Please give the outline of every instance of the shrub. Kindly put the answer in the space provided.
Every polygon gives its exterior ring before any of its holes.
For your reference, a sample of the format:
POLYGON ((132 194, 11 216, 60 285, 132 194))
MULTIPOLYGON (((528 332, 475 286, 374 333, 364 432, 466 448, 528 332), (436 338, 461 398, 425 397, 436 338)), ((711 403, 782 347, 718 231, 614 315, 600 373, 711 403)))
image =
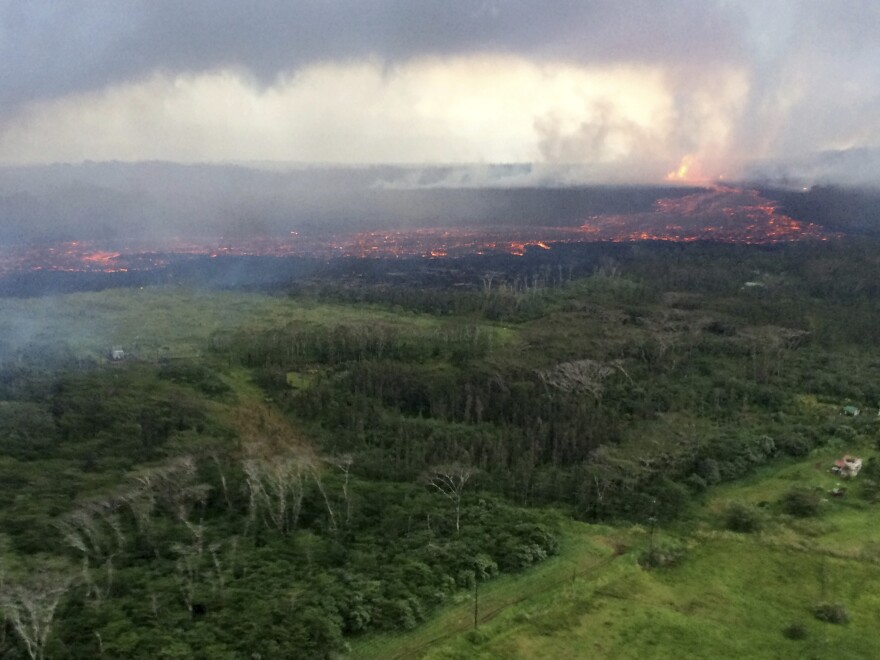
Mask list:
POLYGON ((649 548, 642 552, 638 559, 639 564, 645 569, 649 569, 674 565, 680 562, 687 554, 687 549, 685 545, 678 541, 668 540, 664 540, 653 543, 649 548))
POLYGON ((861 497, 869 502, 875 502, 880 501, 880 480, 868 478, 861 480, 859 491, 861 497))
POLYGON ((809 517, 816 516, 821 512, 822 499, 820 493, 814 490, 805 488, 795 488, 788 491, 780 500, 781 505, 784 512, 797 517, 809 517))
POLYGON ((698 461, 696 467, 696 474, 704 480, 707 485, 717 484, 721 480, 721 476, 718 463, 717 461, 711 458, 705 458, 698 461))
MULTIPOLYGON (((880 461, 878 461, 877 457, 870 457, 865 463, 861 472, 861 476, 873 480, 880 480, 880 461)), ((880 438, 877 442, 879 449, 880 447, 880 438)))
POLYGON ((807 631, 805 626, 799 622, 795 622, 787 626, 783 631, 783 636, 791 640, 804 640, 807 636, 807 631))
POLYGON ((850 619, 848 611, 844 605, 840 603, 836 603, 820 602, 813 607, 814 616, 821 621, 834 624, 844 624, 848 623, 850 619))
POLYGON ((760 530, 763 521, 760 512, 751 506, 740 503, 734 503, 729 505, 724 514, 724 527, 732 531, 744 533, 751 533, 760 530))
POLYGON ((479 645, 484 643, 489 639, 488 635, 484 631, 480 630, 470 630, 464 635, 468 642, 474 645, 479 645))
POLYGON ((692 473, 685 481, 686 485, 691 488, 694 492, 699 493, 705 491, 708 487, 707 483, 701 476, 696 473, 692 473))
POLYGON ((776 440, 776 451, 787 456, 799 457, 803 457, 808 455, 812 447, 811 442, 806 438, 800 435, 787 435, 776 440))
POLYGON ((186 363, 170 363, 162 366, 158 373, 159 378, 173 382, 192 386, 209 396, 219 396, 230 392, 231 388, 209 369, 198 364, 186 363))

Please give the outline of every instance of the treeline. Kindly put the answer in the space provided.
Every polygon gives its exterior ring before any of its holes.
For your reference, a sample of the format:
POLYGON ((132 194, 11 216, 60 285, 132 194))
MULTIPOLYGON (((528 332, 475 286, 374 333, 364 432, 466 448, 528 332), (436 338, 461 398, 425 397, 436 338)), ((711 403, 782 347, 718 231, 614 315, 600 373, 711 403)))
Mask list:
POLYGON ((250 367, 263 367, 291 370, 307 365, 339 364, 373 359, 421 362, 430 359, 442 359, 456 362, 485 356, 491 346, 494 334, 492 330, 475 324, 447 324, 422 328, 380 323, 347 323, 328 326, 316 323, 300 322, 264 331, 243 331, 225 334, 214 334, 211 347, 229 360, 250 367))
MULTIPOLYGON (((371 304, 438 315, 474 315, 490 320, 519 323, 540 318, 561 304, 571 304, 571 290, 580 291, 593 275, 623 281, 634 286, 614 292, 613 302, 656 303, 663 292, 684 292, 715 297, 732 306, 729 313, 747 322, 777 324, 811 330, 828 342, 870 341, 872 329, 880 320, 877 301, 880 296, 880 262, 875 258, 880 245, 876 239, 861 237, 857 240, 849 239, 761 246, 701 242, 695 243, 664 242, 575 246, 558 245, 539 257, 500 257, 482 266, 470 260, 462 260, 454 278, 444 285, 407 273, 405 264, 386 262, 382 268, 376 265, 353 280, 340 275, 317 283, 306 280, 295 284, 292 289, 296 296, 355 304, 371 304), (401 270, 405 276, 399 281, 388 277, 387 270, 401 270), (829 305, 834 307, 833 313, 826 313, 829 305)), ((416 261, 411 267, 418 273, 416 261)))

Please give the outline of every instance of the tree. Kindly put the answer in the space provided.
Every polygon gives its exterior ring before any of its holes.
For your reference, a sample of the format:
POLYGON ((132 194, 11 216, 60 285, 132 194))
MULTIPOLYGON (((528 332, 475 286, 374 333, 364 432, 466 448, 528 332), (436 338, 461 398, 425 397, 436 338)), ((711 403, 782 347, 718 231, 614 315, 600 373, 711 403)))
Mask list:
POLYGON ((132 486, 122 494, 122 500, 126 502, 131 510, 139 530, 158 556, 158 550, 155 546, 152 534, 152 517, 159 509, 170 514, 192 531, 192 523, 190 519, 194 506, 203 510, 211 487, 207 484, 197 482, 198 470, 195 460, 192 456, 184 455, 172 459, 161 465, 142 469, 134 473, 132 486))
POLYGON ((122 550, 125 542, 119 511, 123 501, 112 495, 102 499, 94 499, 89 501, 55 521, 55 525, 61 532, 66 543, 82 554, 82 578, 87 587, 87 593, 100 601, 108 594, 112 586, 114 573, 113 560, 117 553, 122 550), (91 570, 91 562, 104 567, 105 579, 103 587, 92 579, 91 570))
POLYGON ((242 408, 237 410, 235 425, 239 428, 244 454, 242 464, 249 501, 248 527, 260 514, 265 525, 286 534, 294 530, 297 526, 308 476, 312 476, 322 491, 315 467, 317 459, 309 446, 293 432, 288 421, 275 411, 263 405, 249 409, 242 408))
POLYGON ((45 647, 52 631, 55 612, 60 601, 71 585, 73 580, 70 573, 62 570, 42 568, 27 575, 12 581, 3 580, 0 586, 0 608, 6 618, 25 645, 29 657, 33 660, 43 660, 45 656, 45 647))
POLYGON ((424 478, 426 482, 437 491, 452 501, 455 511, 455 525, 456 533, 460 533, 461 500, 463 491, 467 483, 479 470, 471 466, 459 464, 449 464, 434 467, 425 474, 424 478))
POLYGON ((739 502, 734 502, 727 507, 724 513, 724 526, 728 529, 735 532, 748 533, 759 531, 762 525, 762 519, 759 511, 753 507, 739 502))
POLYGON ((343 476, 342 492, 345 504, 345 510, 346 514, 345 521, 346 526, 350 526, 351 518, 351 502, 349 496, 349 490, 350 474, 353 463, 353 457, 349 454, 337 456, 331 457, 325 459, 329 464, 334 466, 342 472, 343 476))
POLYGON ((249 522, 254 521, 261 510, 265 515, 264 521, 267 525, 274 527, 285 534, 297 527, 304 491, 304 476, 308 468, 305 458, 294 451, 285 456, 277 456, 270 459, 258 458, 247 459, 242 463, 249 495, 249 522))
POLYGON ((619 364, 607 364, 589 359, 560 363, 549 369, 542 370, 538 372, 540 379, 546 386, 566 392, 572 392, 576 393, 587 392, 599 402, 604 386, 604 381, 618 370, 622 370, 619 364))
POLYGON ((784 494, 780 501, 783 511, 788 514, 798 517, 810 517, 819 515, 822 507, 822 498, 819 492, 809 489, 801 487, 796 487, 784 494))

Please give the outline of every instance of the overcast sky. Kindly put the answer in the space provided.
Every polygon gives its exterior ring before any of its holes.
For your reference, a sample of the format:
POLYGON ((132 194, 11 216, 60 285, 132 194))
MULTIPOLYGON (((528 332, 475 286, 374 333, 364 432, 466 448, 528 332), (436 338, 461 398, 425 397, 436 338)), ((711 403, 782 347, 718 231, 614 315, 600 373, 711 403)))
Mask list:
POLYGON ((880 146, 880 4, 874 0, 459 0, 67 0, 63 2, 0 0, 0 163, 15 164, 117 160, 165 160, 181 162, 276 161, 339 163, 452 163, 523 162, 583 165, 595 180, 661 181, 672 172, 689 177, 736 177, 752 160, 793 160, 818 151, 880 146))

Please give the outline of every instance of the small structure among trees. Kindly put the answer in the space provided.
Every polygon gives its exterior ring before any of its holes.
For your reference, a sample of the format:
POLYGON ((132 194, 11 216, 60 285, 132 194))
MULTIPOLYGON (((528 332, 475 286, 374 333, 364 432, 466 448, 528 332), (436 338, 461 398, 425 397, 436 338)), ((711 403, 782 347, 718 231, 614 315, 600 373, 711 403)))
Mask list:
POLYGON ((831 470, 843 478, 852 478, 858 475, 862 468, 862 459, 848 455, 846 455, 841 459, 837 460, 831 470))
POLYGON ((854 417, 860 415, 860 410, 857 406, 851 405, 846 405, 842 410, 842 414, 846 416, 852 416, 854 417))

